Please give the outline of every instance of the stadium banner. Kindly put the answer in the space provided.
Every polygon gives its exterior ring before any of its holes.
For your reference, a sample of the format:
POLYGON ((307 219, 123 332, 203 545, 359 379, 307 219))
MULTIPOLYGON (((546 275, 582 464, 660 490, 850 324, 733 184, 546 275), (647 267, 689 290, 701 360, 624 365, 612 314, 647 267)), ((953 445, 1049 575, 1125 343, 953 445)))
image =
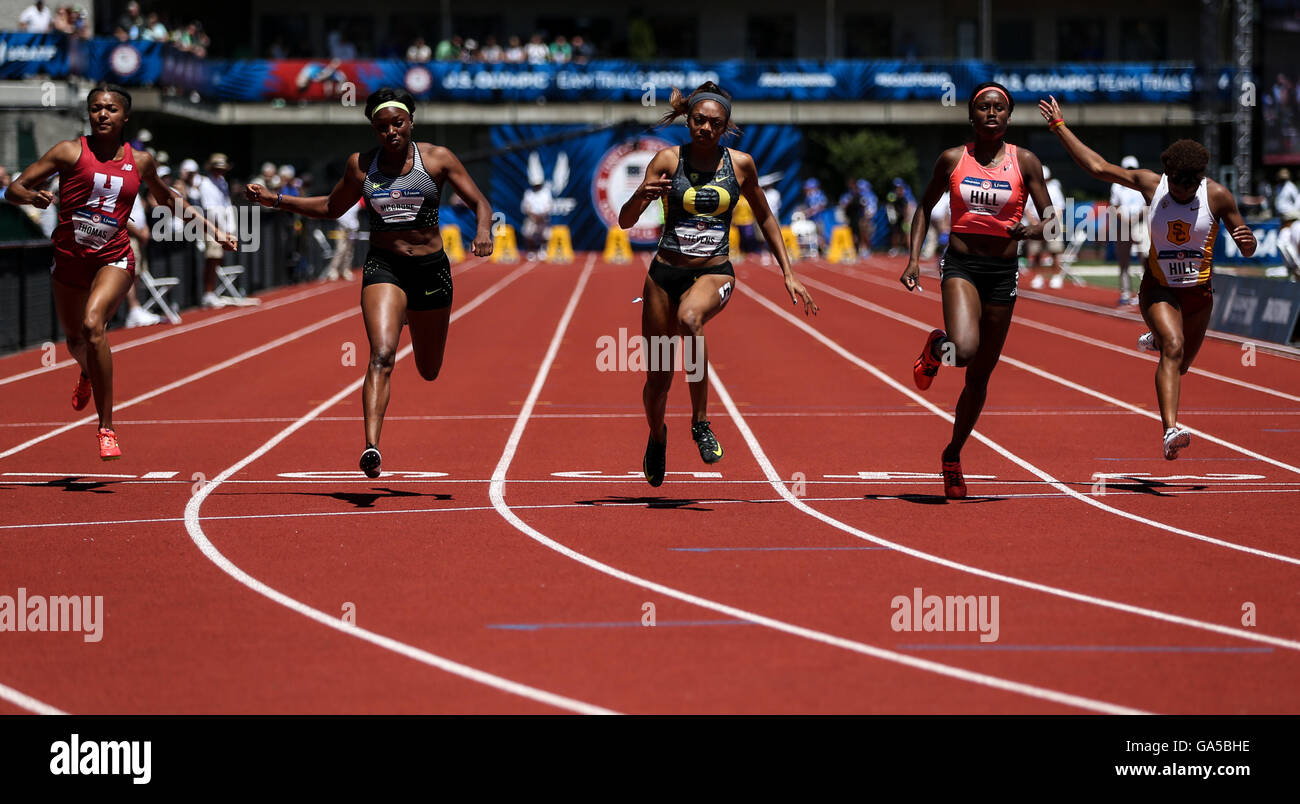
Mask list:
POLYGON ((1220 264, 1259 266, 1277 266, 1285 264, 1278 247, 1278 238, 1281 228, 1281 221, 1277 219, 1248 223, 1258 243, 1254 256, 1244 257, 1231 237, 1226 234, 1226 226, 1220 226, 1214 247, 1215 263, 1220 264))
POLYGON ((1290 343, 1300 316, 1300 283, 1270 279, 1217 274, 1213 279, 1215 300, 1210 325, 1211 329, 1284 344, 1290 343))
MULTIPOLYGON (((420 100, 487 102, 550 101, 664 103, 674 87, 690 90, 707 80, 717 82, 738 101, 938 101, 960 107, 973 85, 994 79, 1031 98, 1051 94, 1068 103, 1105 102, 1189 103, 1195 99, 1195 67, 1145 63, 1032 65, 1005 67, 978 61, 912 62, 897 60, 669 61, 646 64, 625 60, 599 60, 584 64, 543 65, 319 59, 243 60, 196 59, 159 43, 98 38, 77 45, 71 72, 96 79, 108 77, 132 85, 162 83, 198 93, 209 100, 246 101, 333 101, 349 91, 358 99, 383 86, 404 87, 420 100)), ((1218 91, 1225 99, 1230 91, 1230 73, 1224 68, 1216 74, 1218 91)))
MULTIPOLYGON (((684 125, 652 130, 630 124, 596 128, 553 125, 498 125, 491 128, 491 143, 494 150, 489 197, 495 211, 520 232, 523 225, 521 203, 531 174, 548 184, 553 198, 551 224, 569 225, 575 250, 598 250, 604 247, 608 229, 617 226, 618 211, 639 184, 647 164, 658 150, 689 141, 684 125)), ((793 125, 746 125, 741 135, 728 141, 729 146, 751 154, 763 175, 781 174, 776 186, 783 200, 782 220, 788 220, 788 209, 799 195, 799 172, 802 167, 802 134, 793 125)), ((657 242, 662 222, 661 206, 653 203, 629 234, 634 245, 648 247, 657 242)), ((473 216, 453 214, 465 238, 473 239, 473 216)))
POLYGON ((68 39, 64 34, 40 34, 16 32, 0 32, 0 80, 12 80, 41 75, 57 78, 65 77, 69 74, 68 39))

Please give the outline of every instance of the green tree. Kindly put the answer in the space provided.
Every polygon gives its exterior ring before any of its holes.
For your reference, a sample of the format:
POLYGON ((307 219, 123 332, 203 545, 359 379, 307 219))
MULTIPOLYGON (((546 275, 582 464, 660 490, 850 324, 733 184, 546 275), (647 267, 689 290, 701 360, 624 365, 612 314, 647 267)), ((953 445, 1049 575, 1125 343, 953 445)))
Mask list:
POLYGON ((915 187, 917 158, 913 148, 905 139, 865 129, 829 135, 813 135, 812 139, 826 151, 826 166, 837 175, 839 180, 835 187, 838 191, 847 179, 865 178, 870 181, 880 194, 885 192, 895 177, 901 177, 911 186, 915 187))

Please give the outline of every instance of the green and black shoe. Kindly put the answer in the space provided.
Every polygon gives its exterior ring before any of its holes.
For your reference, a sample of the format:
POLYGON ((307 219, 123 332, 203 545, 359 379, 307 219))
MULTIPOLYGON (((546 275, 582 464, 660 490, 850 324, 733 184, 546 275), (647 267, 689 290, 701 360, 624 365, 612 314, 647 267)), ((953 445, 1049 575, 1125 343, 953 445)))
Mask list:
POLYGON ((725 453, 711 430, 709 421, 702 421, 692 424, 692 436, 697 444, 702 460, 707 464, 712 464, 720 461, 725 453))
POLYGON ((656 442, 653 438, 649 438, 643 461, 643 471, 646 481, 653 487, 659 487, 663 482, 666 470, 666 459, 667 429, 665 424, 664 431, 664 441, 656 442))

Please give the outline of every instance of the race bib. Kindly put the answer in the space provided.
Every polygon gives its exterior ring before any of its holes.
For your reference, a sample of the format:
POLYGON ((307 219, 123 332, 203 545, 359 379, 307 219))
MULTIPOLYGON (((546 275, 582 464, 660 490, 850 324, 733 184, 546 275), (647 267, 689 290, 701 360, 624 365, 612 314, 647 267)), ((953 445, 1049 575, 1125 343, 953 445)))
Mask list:
POLYGON ((1169 286, 1189 286, 1199 284, 1200 272, 1204 256, 1200 250, 1185 250, 1175 251, 1159 251, 1157 257, 1169 286))
POLYGON ((386 223, 393 224, 414 222, 423 202, 423 195, 421 191, 413 189, 399 190, 376 190, 371 191, 370 200, 371 209, 386 223))
POLYGON ((674 230, 678 243, 680 253, 687 256, 696 256, 703 257, 716 255, 727 240, 727 231, 722 219, 703 217, 687 218, 676 224, 674 230))
POLYGON ((91 251, 98 250, 107 245, 120 229, 120 220, 101 212, 92 212, 84 209, 72 212, 72 225, 75 241, 80 245, 91 251))
POLYGON ((968 176, 962 179, 959 189, 970 213, 980 215, 997 216, 1012 196, 1012 183, 1002 180, 982 179, 968 176))

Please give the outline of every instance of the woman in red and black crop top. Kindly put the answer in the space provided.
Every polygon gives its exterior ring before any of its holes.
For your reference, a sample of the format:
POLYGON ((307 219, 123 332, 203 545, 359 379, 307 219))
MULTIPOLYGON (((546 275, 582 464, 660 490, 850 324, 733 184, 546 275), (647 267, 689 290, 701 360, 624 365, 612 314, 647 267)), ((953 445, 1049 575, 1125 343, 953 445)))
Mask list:
POLYGON ((946 497, 956 500, 967 496, 959 455, 982 410, 991 374, 998 361, 1012 317, 1016 297, 1018 240, 1044 238, 1044 231, 1059 238, 1059 225, 1050 204, 1040 161, 1032 152, 1003 141, 1014 104, 1007 88, 993 81, 976 86, 967 103, 974 141, 942 152, 912 222, 909 260, 900 280, 909 290, 919 290, 919 259, 932 210, 945 192, 950 194, 952 225, 948 249, 940 260, 941 284, 945 330, 933 329, 913 367, 915 384, 923 391, 929 387, 941 364, 966 368, 965 384, 956 407, 952 438, 941 458, 946 497), (1040 222, 1029 227, 1019 222, 1029 196, 1039 211, 1040 222))

